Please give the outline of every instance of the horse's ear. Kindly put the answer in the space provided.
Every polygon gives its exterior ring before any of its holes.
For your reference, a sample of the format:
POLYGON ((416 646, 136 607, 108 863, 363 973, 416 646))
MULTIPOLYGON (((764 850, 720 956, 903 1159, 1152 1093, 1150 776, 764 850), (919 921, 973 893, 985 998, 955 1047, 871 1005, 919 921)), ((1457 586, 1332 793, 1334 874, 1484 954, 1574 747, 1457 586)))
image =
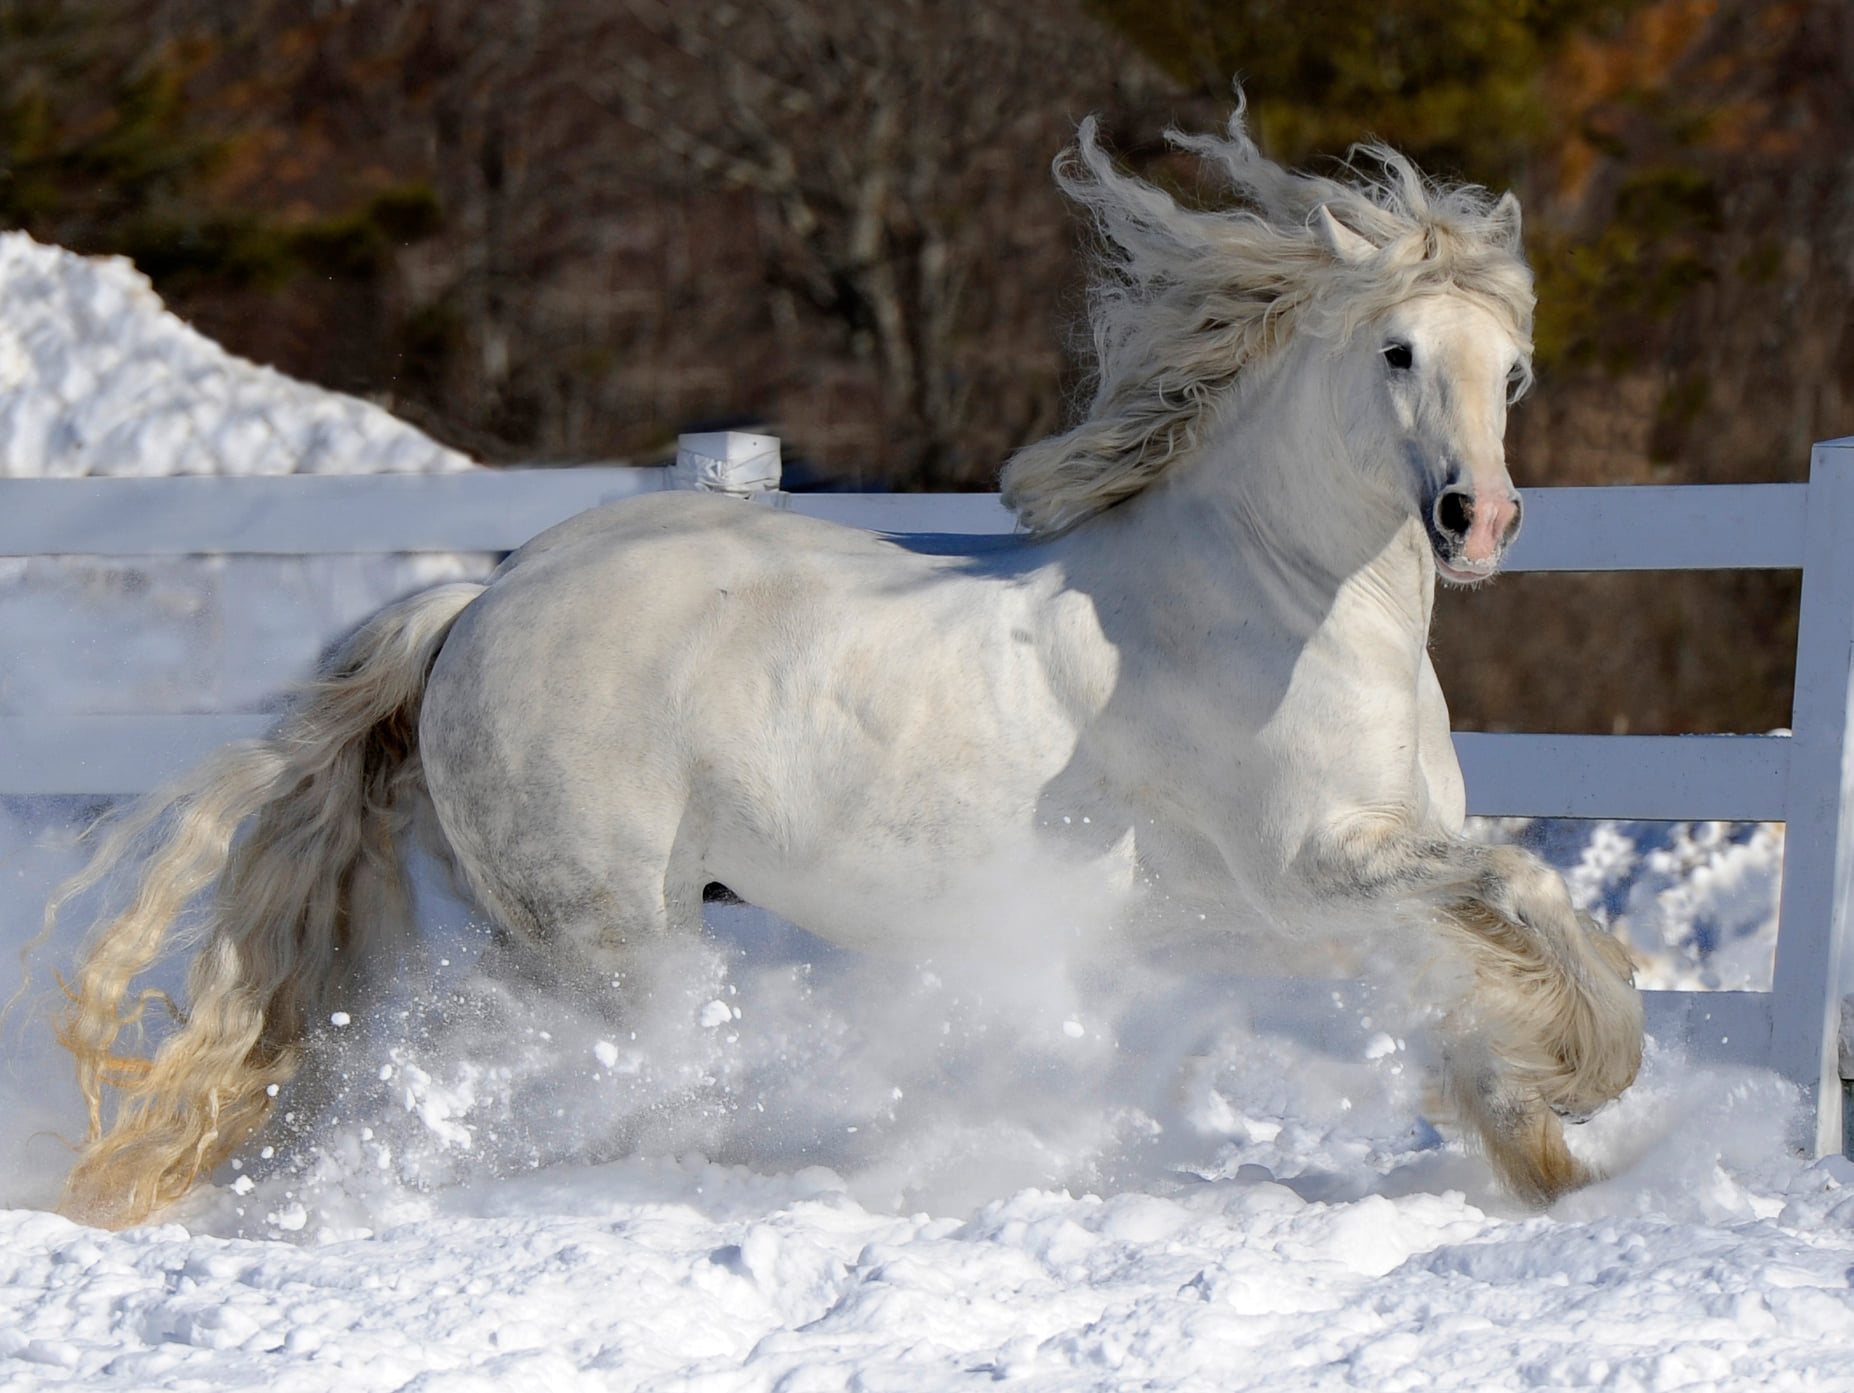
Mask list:
POLYGON ((1521 242, 1522 216, 1520 203, 1514 194, 1509 191, 1501 196, 1490 212, 1489 221, 1495 237, 1513 248, 1518 248, 1521 242))
POLYGON ((1343 224, 1332 213, 1328 204, 1320 204, 1315 215, 1315 227, 1328 251, 1338 260, 1351 264, 1362 262, 1377 252, 1378 248, 1364 236, 1343 224))

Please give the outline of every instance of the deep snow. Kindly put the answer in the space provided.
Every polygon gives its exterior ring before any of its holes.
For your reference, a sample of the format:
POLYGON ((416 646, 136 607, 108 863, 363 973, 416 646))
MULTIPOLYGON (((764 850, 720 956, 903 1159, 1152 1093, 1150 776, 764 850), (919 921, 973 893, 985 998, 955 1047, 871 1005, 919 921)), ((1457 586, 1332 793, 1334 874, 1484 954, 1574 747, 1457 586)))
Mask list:
MULTIPOLYGON (((45 1214, 67 1154, 52 1133, 82 1130, 64 1068, 31 1006, 8 1020, 0 1107, 0 1387, 379 1389, 929 1388, 1005 1380, 1030 1388, 1854 1388, 1854 1165, 1787 1154, 1788 1088, 1766 1074, 1701 1070, 1652 1047, 1640 1083, 1576 1139, 1618 1173, 1537 1216, 1501 1201, 1477 1164, 1424 1120, 1424 1047, 1388 999, 1348 983, 1284 989, 1178 971, 1099 977, 1057 966, 871 963, 832 950, 749 909, 719 909, 651 1011, 622 1021, 472 971, 481 929, 427 877, 431 943, 397 991, 327 1028, 329 1066, 286 1098, 284 1125, 160 1224, 112 1236, 45 1214), (1344 1009, 1313 1014, 1295 1003, 1337 992, 1344 1009)), ((0 236, 0 474, 469 467, 381 413, 232 360, 173 320, 129 267, 77 258, 0 236)), ((0 563, 0 710, 261 709, 330 637, 397 593, 489 564, 468 558, 0 563)), ((1504 823, 1482 832, 1528 838, 1565 870, 1581 903, 1623 924, 1652 986, 1767 986, 1781 828, 1504 823)), ((14 799, 0 819, 0 944, 22 945, 92 803, 14 799)), ((68 960, 68 926, 36 970, 68 960)))

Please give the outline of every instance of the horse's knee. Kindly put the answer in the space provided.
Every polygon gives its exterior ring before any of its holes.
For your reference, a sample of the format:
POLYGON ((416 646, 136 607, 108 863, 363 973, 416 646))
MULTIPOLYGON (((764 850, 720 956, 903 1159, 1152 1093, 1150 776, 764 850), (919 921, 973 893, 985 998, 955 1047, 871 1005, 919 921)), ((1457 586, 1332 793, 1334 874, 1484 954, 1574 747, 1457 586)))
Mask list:
POLYGON ((1494 912, 1538 934, 1551 943, 1566 941, 1578 926, 1579 917, 1561 875, 1531 853, 1515 846, 1488 847, 1475 892, 1494 912))

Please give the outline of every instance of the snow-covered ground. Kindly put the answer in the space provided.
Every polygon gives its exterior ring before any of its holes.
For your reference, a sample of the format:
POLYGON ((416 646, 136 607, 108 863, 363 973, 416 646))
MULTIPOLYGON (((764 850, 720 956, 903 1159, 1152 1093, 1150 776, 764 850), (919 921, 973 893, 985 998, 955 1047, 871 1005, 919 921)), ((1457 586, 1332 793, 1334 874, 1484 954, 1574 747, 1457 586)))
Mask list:
MULTIPOLYGON (((0 1117, 0 1389, 935 1389, 998 1381, 1045 1389, 1854 1388, 1854 1165, 1798 1160, 1784 1146, 1795 1099, 1770 1075, 1700 1069, 1655 1046, 1635 1089, 1575 1138, 1614 1175, 1537 1216, 1502 1201, 1478 1164, 1424 1121, 1425 1048, 1387 997, 1339 983, 1337 1010, 1301 1011, 1292 992, 1184 971, 1100 977, 1059 965, 874 963, 832 950, 747 908, 714 909, 712 941, 688 951, 647 1013, 620 1020, 473 971, 482 929, 428 877, 430 944, 397 991, 327 1031, 326 1067, 294 1088, 275 1134, 158 1224, 113 1236, 47 1214, 81 1118, 34 997, 6 1021, 0 1117)), ((469 467, 379 412, 237 362, 174 322, 126 265, 86 261, 0 236, 0 474, 469 467)), ((0 563, 0 710, 260 710, 330 637, 397 593, 488 565, 468 558, 0 563)), ((1767 986, 1782 829, 1744 825, 1500 824, 1481 833, 1526 839, 1566 871, 1580 903, 1624 927, 1651 986, 1767 986)), ((12 995, 45 892, 76 860, 68 840, 95 804, 41 798, 0 807, 0 994, 12 995)), ((33 960, 38 984, 69 954, 69 926, 33 960)))

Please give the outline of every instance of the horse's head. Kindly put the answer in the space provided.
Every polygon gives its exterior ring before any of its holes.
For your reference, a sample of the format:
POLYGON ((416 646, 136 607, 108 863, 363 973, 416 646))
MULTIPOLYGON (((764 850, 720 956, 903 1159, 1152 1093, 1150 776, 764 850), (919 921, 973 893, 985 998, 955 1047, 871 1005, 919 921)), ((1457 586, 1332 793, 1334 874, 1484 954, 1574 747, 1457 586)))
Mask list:
MULTIPOLYGON (((1479 582, 1494 574, 1521 524, 1521 501, 1507 471, 1503 442, 1508 404, 1529 380, 1529 342, 1508 306, 1440 277, 1422 277, 1415 292, 1353 328, 1344 338, 1342 379, 1350 400, 1348 427, 1365 466, 1389 474, 1383 481, 1415 511, 1427 534, 1441 578, 1461 585, 1479 582)), ((1322 205, 1314 221, 1334 258, 1361 269, 1398 257, 1398 246, 1381 248, 1340 222, 1322 205)), ((1427 249, 1403 247, 1402 255, 1416 263, 1435 260, 1433 235, 1427 249)), ((1516 227, 1517 207, 1504 199, 1516 227)))
POLYGON ((1229 206, 1192 209, 1115 165, 1089 121, 1056 170, 1064 191, 1094 213, 1103 244, 1092 303, 1097 379, 1087 416, 1070 430, 1021 449, 1003 471, 1003 496, 1031 533, 1055 534, 1145 490, 1176 463, 1195 458, 1259 406, 1244 384, 1297 379, 1338 393, 1328 402, 1297 402, 1285 454, 1354 461, 1369 476, 1262 481, 1253 442, 1230 453, 1249 473, 1248 487, 1271 490, 1282 508, 1334 519, 1365 498, 1377 525, 1384 500, 1421 518, 1443 578, 1469 584, 1493 575, 1518 527, 1520 502, 1506 471, 1502 444, 1508 400, 1529 378, 1532 282, 1521 255, 1519 205, 1475 187, 1434 184, 1397 153, 1376 145, 1353 152, 1378 168, 1342 180, 1286 170, 1260 155, 1237 110, 1224 137, 1169 135, 1228 178, 1229 206), (1313 442, 1323 422, 1341 426, 1342 442, 1313 442), (1316 487, 1330 496, 1308 503, 1316 487))

